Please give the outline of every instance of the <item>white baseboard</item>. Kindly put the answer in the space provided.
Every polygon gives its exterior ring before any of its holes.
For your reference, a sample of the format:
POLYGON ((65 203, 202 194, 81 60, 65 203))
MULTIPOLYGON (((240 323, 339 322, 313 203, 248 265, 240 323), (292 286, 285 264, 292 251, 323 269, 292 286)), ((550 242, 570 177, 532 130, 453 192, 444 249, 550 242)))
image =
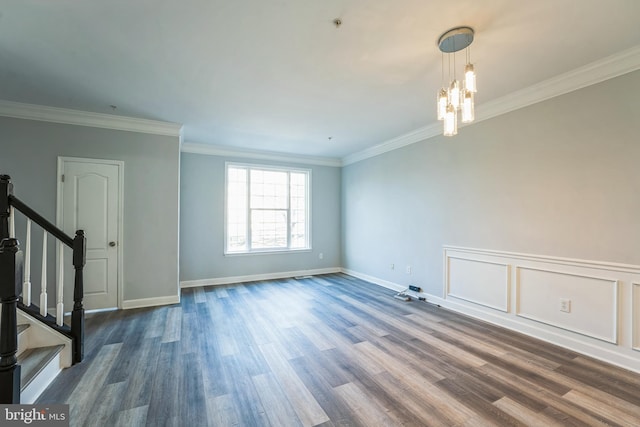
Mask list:
POLYGON ((388 281, 372 276, 352 270, 342 268, 341 271, 343 273, 366 281, 372 283, 376 284, 389 289, 399 292, 407 288, 408 287, 392 282, 388 281))
POLYGON ((309 276, 316 275, 337 273, 342 271, 341 268, 335 267, 330 268, 307 270, 259 274, 240 276, 233 276, 217 278, 181 281, 179 286, 182 288, 186 288, 204 286, 213 286, 255 281, 268 280, 273 280, 303 276, 309 276))
MULTIPOLYGON (((626 354, 617 347, 606 344, 593 343, 579 337, 575 337, 565 331, 541 326, 536 323, 523 318, 511 316, 504 312, 486 310, 481 307, 476 308, 466 303, 444 298, 426 293, 421 293, 420 296, 424 296, 428 302, 473 318, 523 334, 576 352, 632 371, 640 373, 640 359, 632 355, 626 354)), ((404 286, 362 273, 347 269, 342 269, 343 273, 381 286, 396 291, 404 290, 404 286)))
POLYGON ((131 300, 126 300, 122 302, 122 309, 128 309, 139 308, 157 306, 164 305, 168 305, 180 303, 180 295, 172 295, 170 296, 156 297, 131 300))

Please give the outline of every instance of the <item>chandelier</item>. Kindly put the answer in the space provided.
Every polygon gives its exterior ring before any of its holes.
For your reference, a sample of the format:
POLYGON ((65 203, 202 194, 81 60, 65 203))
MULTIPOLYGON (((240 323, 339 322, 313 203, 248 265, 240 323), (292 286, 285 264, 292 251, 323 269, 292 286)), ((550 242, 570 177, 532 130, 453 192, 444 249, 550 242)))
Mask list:
POLYGON ((457 134, 458 120, 458 111, 464 124, 473 122, 475 117, 474 106, 474 97, 477 90, 476 85, 476 76, 473 64, 470 63, 470 52, 469 47, 475 37, 473 28, 463 26, 450 29, 441 35, 438 41, 438 46, 442 54, 442 86, 437 96, 437 118, 444 122, 444 136, 452 136, 457 134), (457 80, 456 65, 456 57, 455 53, 466 48, 466 60, 464 70, 464 79, 462 84, 457 80), (445 85, 445 53, 447 58, 448 85, 445 85))

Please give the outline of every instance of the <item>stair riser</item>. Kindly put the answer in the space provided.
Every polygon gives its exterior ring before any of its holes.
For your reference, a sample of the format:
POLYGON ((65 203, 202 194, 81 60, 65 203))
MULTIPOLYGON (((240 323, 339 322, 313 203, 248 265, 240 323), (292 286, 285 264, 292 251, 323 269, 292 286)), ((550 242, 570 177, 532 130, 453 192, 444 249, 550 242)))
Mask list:
POLYGON ((57 376, 61 370, 61 353, 59 353, 49 361, 49 362, 31 382, 21 392, 21 404, 32 404, 57 376))
POLYGON ((19 356, 25 351, 29 348, 29 331, 30 327, 18 333, 18 347, 17 356, 19 356))

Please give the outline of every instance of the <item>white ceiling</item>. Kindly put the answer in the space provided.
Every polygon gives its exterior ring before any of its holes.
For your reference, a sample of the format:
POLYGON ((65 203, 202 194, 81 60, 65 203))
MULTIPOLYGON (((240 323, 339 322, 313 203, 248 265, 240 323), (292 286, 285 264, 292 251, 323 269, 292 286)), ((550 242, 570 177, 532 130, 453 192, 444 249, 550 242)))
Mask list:
POLYGON ((445 0, 62 0, 3 0, 0 4, 0 99, 11 101, 181 123, 185 142, 303 155, 341 158, 435 123, 435 95, 441 84, 441 55, 435 43, 440 34, 453 26, 468 25, 477 31, 470 51, 478 74, 478 105, 498 98, 640 44, 640 0, 445 0), (344 23, 337 29, 331 21, 338 17, 344 23))

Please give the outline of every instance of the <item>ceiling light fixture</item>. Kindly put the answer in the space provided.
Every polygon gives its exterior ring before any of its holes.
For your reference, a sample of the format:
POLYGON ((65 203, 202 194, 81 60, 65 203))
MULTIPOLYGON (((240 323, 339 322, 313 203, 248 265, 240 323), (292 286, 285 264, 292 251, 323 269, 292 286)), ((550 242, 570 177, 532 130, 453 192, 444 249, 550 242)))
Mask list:
POLYGON ((444 121, 444 136, 452 136, 457 134, 458 112, 461 111, 461 119, 463 123, 473 122, 475 118, 474 99, 477 90, 476 83, 476 76, 474 66, 470 62, 470 52, 469 47, 474 38, 474 30, 469 27, 455 27, 442 34, 438 40, 438 46, 442 54, 442 86, 437 95, 437 119, 444 121), (464 79, 462 85, 457 79, 455 53, 466 48, 466 64, 464 70, 464 79), (449 83, 445 85, 444 71, 445 65, 445 54, 447 54, 448 70, 448 79, 449 83))

